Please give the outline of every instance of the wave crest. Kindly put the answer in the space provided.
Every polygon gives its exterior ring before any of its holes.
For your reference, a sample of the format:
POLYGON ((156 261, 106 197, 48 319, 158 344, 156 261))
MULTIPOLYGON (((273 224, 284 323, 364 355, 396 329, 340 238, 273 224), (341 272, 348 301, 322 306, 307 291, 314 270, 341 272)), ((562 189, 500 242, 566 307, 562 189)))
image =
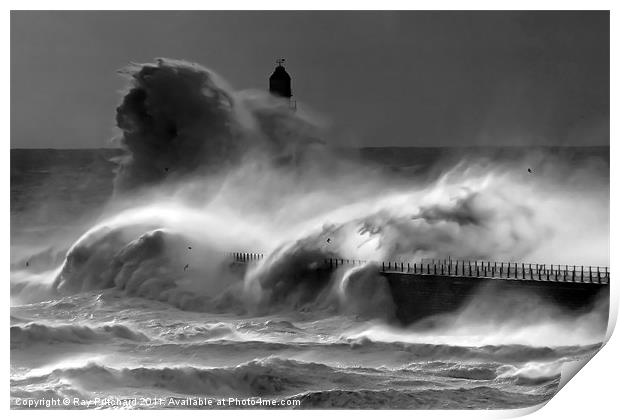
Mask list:
POLYGON ((10 340, 12 349, 26 347, 35 344, 49 344, 70 343, 87 344, 100 342, 106 343, 113 339, 121 339, 140 342, 149 341, 148 337, 144 334, 121 324, 113 324, 91 327, 84 325, 49 325, 38 323, 31 323, 23 325, 15 325, 10 327, 10 340))

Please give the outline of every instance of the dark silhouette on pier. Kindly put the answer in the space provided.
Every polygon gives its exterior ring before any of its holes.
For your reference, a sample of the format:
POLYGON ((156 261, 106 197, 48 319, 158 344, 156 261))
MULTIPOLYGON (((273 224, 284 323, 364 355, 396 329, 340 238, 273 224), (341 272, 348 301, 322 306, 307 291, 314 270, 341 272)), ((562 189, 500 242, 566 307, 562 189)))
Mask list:
POLYGON ((278 64, 273 73, 269 79, 269 92, 274 95, 289 99, 292 97, 291 82, 291 78, 283 66, 285 59, 281 58, 281 59, 276 60, 277 64, 278 64))

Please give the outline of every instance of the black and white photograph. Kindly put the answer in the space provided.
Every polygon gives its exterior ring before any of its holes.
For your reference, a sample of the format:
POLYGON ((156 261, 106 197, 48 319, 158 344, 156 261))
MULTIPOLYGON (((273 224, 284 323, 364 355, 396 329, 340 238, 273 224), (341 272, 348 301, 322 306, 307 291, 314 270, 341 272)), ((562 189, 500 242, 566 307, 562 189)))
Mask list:
POLYGON ((510 410, 544 406, 575 373, 597 354, 609 339, 610 311, 610 10, 464 10, 11 10, 10 23, 10 410, 325 410, 510 410))

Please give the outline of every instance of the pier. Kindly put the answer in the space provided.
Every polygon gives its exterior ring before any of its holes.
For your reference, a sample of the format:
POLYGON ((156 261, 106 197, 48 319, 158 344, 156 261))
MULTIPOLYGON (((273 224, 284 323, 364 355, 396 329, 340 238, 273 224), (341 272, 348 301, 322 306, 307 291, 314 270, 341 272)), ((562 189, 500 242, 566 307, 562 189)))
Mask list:
MULTIPOLYGON (((405 326, 430 316, 453 312, 463 307, 474 298, 501 302, 501 299, 520 297, 520 302, 537 302, 541 304, 548 302, 577 315, 587 313, 598 305, 608 305, 610 274, 608 267, 525 263, 466 260, 443 260, 427 259, 416 262, 374 261, 373 265, 388 283, 396 309, 395 315, 405 326)), ((370 263, 364 260, 340 258, 326 258, 313 268, 316 272, 330 273, 340 268, 360 266, 370 263)), ((256 264, 265 258, 261 253, 229 253, 233 262, 239 264, 256 264)))
MULTIPOLYGON (((609 284, 610 274, 608 267, 528 263, 504 262, 472 260, 432 259, 423 259, 418 262, 401 262, 391 261, 373 262, 379 267, 381 273, 395 273, 417 275, 489 279, 520 280, 576 283, 609 284)), ((324 268, 334 269, 345 266, 360 266, 366 264, 370 261, 364 260, 340 258, 327 258, 322 261, 324 268)), ((264 258, 264 254, 258 253, 229 253, 235 262, 244 263, 256 262, 264 258)))

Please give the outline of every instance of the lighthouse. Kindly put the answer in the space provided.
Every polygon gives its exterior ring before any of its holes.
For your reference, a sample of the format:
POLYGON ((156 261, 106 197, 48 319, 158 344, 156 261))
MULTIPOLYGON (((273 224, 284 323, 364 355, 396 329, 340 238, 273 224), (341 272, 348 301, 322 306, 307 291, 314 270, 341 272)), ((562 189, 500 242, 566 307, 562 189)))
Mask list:
POLYGON ((292 110, 296 110, 296 101, 292 100, 291 79, 290 75, 288 74, 283 65, 285 61, 284 57, 275 61, 277 65, 273 73, 269 79, 269 92, 273 95, 288 100, 289 106, 292 110))

